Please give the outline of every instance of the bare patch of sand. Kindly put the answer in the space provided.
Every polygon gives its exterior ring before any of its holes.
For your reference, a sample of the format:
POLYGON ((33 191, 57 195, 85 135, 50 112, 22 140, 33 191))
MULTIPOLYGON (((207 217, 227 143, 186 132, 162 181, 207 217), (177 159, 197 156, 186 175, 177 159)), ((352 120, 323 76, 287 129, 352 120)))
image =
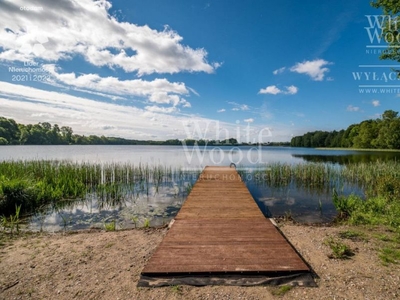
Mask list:
POLYGON ((76 233, 38 234, 25 234, 13 239, 3 238, 4 243, 0 249, 0 299, 6 299, 222 299, 352 299, 395 299, 400 297, 400 266, 395 264, 383 266, 378 256, 378 248, 382 246, 380 241, 374 238, 374 232, 360 228, 353 229, 365 232, 367 238, 354 241, 342 240, 357 252, 350 260, 328 259, 330 249, 323 241, 330 236, 337 237, 339 233, 349 227, 324 227, 300 226, 286 223, 279 226, 288 239, 319 276, 316 280, 318 284, 317 288, 294 287, 281 296, 275 296, 279 288, 262 286, 250 287, 214 286, 200 287, 185 286, 156 288, 136 288, 142 268, 166 233, 167 229, 132 230, 112 232, 96 231, 84 231, 76 233))

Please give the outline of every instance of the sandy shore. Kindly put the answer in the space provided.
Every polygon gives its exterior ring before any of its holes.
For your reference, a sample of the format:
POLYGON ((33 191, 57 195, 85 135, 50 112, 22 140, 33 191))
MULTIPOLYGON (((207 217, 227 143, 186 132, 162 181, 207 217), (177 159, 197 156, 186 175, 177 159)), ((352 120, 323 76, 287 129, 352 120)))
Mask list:
POLYGON ((0 251, 0 299, 221 299, 396 299, 400 299, 400 265, 394 263, 384 267, 379 257, 379 249, 386 245, 375 236, 382 234, 382 229, 351 228, 365 234, 364 238, 355 240, 343 239, 356 253, 351 259, 343 260, 327 258, 332 250, 323 242, 329 237, 338 237, 339 232, 348 231, 349 227, 318 227, 281 223, 280 229, 319 276, 316 280, 318 288, 294 287, 282 295, 276 295, 281 291, 278 287, 262 286, 248 287, 214 286, 200 287, 180 286, 157 288, 137 288, 136 285, 142 268, 166 233, 168 229, 132 230, 112 232, 96 231, 84 231, 76 233, 38 234, 24 234, 12 239, 2 236, 0 251))

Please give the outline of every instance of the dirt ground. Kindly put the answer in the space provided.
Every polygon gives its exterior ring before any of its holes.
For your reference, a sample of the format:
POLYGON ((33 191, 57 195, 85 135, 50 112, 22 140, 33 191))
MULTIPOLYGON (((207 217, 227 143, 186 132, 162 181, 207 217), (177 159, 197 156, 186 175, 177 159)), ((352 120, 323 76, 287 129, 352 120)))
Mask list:
POLYGON ((373 236, 383 233, 369 229, 357 228, 353 230, 365 231, 365 238, 356 240, 343 239, 356 253, 351 259, 343 260, 327 258, 331 251, 324 242, 329 236, 336 237, 349 227, 318 227, 283 223, 279 225, 284 234, 318 275, 316 288, 294 287, 282 295, 276 295, 283 291, 279 287, 261 286, 250 287, 212 286, 203 287, 179 286, 156 288, 136 288, 142 268, 166 233, 167 229, 132 230, 111 232, 93 230, 74 233, 38 234, 24 234, 12 239, 2 236, 0 250, 0 299, 185 299, 367 299, 400 299, 400 267, 397 263, 384 266, 379 258, 378 248, 384 243, 373 236))

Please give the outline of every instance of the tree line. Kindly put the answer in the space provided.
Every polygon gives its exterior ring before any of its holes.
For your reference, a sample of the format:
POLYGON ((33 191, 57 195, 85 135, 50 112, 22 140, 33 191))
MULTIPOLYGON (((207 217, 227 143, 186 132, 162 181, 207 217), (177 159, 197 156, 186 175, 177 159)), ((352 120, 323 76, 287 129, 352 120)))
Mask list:
POLYGON ((381 118, 365 120, 358 124, 351 124, 346 130, 334 131, 320 131, 308 132, 301 136, 292 137, 290 145, 293 147, 334 147, 372 149, 400 149, 400 118, 397 111, 387 110, 382 114, 381 118))
POLYGON ((47 122, 42 122, 33 125, 31 124, 26 125, 17 123, 16 120, 0 117, 0 145, 180 145, 184 144, 189 146, 196 145, 202 146, 203 145, 239 145, 238 141, 234 138, 222 140, 201 140, 187 139, 182 141, 178 139, 171 139, 163 141, 143 140, 127 139, 115 137, 110 137, 91 135, 88 136, 75 134, 71 127, 65 126, 60 127, 57 124, 53 125, 47 122))

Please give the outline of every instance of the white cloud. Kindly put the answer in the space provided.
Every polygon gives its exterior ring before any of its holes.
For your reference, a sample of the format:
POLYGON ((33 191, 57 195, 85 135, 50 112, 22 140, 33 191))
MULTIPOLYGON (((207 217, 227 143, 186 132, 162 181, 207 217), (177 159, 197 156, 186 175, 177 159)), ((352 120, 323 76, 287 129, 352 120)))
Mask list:
POLYGON ((290 71, 308 75, 312 78, 312 80, 318 81, 322 81, 324 79, 325 73, 329 72, 329 70, 326 66, 332 64, 331 62, 326 61, 322 59, 315 59, 317 60, 309 61, 305 61, 301 63, 297 63, 297 64, 290 68, 290 71))
POLYGON ((293 95, 297 93, 298 92, 298 88, 296 86, 291 85, 291 86, 285 88, 287 88, 287 92, 285 93, 293 95))
POLYGON ((219 113, 221 113, 226 111, 226 109, 221 109, 216 111, 219 113))
MULTIPOLYGON (((155 139, 162 140, 173 131, 177 138, 186 138, 186 133, 182 125, 185 122, 196 120, 205 124, 218 121, 189 115, 177 114, 170 114, 180 110, 176 107, 147 106, 143 109, 115 103, 100 102, 89 99, 56 92, 46 91, 35 88, 0 81, 0 105, 2 115, 12 118, 21 123, 29 123, 48 122, 62 126, 71 126, 76 134, 91 134, 113 136, 119 136, 127 138, 148 139, 155 135, 155 139), (168 124, 168 128, 163 128, 164 124, 168 124)), ((236 124, 220 122, 220 126, 225 126, 234 134, 236 124)), ((214 139, 215 131, 209 131, 210 139, 214 139)))
POLYGON ((184 107, 186 108, 190 108, 191 106, 190 102, 186 101, 188 100, 182 99, 181 99, 179 103, 180 104, 184 107))
POLYGON ((147 111, 161 113, 172 113, 177 111, 177 108, 175 107, 162 107, 154 105, 152 106, 146 106, 145 108, 147 111))
POLYGON ((55 65, 52 64, 43 66, 51 76, 53 83, 59 84, 59 83, 74 87, 81 91, 96 94, 106 93, 106 96, 112 97, 115 99, 119 99, 120 97, 114 95, 135 96, 144 98, 150 102, 160 104, 168 104, 174 107, 180 105, 184 107, 191 107, 190 102, 180 97, 183 95, 188 95, 189 91, 184 83, 174 83, 170 82, 166 79, 155 79, 152 81, 146 81, 142 79, 124 80, 120 80, 115 77, 101 77, 97 74, 86 74, 78 76, 74 73, 58 73, 58 69, 55 65))
POLYGON ((250 110, 250 107, 249 106, 245 104, 241 104, 234 102, 229 102, 227 103, 233 106, 232 111, 245 111, 250 110))
POLYGON ((376 107, 380 106, 380 101, 378 100, 373 100, 372 103, 373 106, 376 107))
POLYGON ((293 85, 289 86, 286 87, 286 90, 283 90, 279 89, 276 85, 272 85, 270 86, 265 87, 267 88, 262 89, 257 93, 262 94, 273 94, 271 95, 284 94, 293 95, 297 93, 298 92, 298 88, 297 87, 293 85))
POLYGON ((346 110, 352 112, 356 112, 360 110, 360 108, 356 106, 350 105, 349 105, 346 110))
POLYGON ((141 26, 126 22, 121 22, 108 14, 112 4, 105 0, 98 1, 86 0, 75 1, 71 0, 62 1, 55 4, 48 0, 37 0, 33 2, 29 0, 16 0, 14 1, 1 1, 0 6, 0 47, 4 49, 0 54, 0 60, 13 61, 20 61, 41 60, 49 62, 56 62, 60 60, 67 60, 79 55, 91 64, 99 67, 104 66, 120 68, 127 72, 136 72, 140 75, 156 73, 199 72, 211 73, 221 65, 217 63, 208 63, 206 49, 194 49, 181 44, 183 38, 176 32, 166 26, 162 32, 152 29, 146 25, 141 26), (32 6, 32 5, 44 7, 41 11, 26 11, 20 10, 20 6, 32 6))
POLYGON ((277 86, 273 85, 272 86, 268 86, 264 89, 260 89, 259 94, 271 94, 275 95, 280 93, 282 92, 277 86))
POLYGON ((254 119, 252 118, 248 118, 250 119, 244 119, 244 122, 247 123, 253 123, 254 121, 254 119))
POLYGON ((273 71, 274 76, 275 75, 283 73, 285 71, 286 67, 282 67, 282 68, 277 69, 273 71))
POLYGON ((211 119, 203 118, 193 115, 175 114, 171 116, 170 111, 177 108, 162 108, 149 106, 145 109, 124 105, 120 105, 115 102, 107 103, 57 92, 46 91, 35 88, 0 81, 0 105, 2 116, 15 119, 18 123, 29 124, 41 122, 48 122, 62 126, 71 126, 75 133, 87 135, 91 134, 122 137, 136 139, 143 139, 164 140, 171 137, 180 139, 189 138, 189 135, 196 138, 215 139, 221 139, 227 137, 237 136, 238 126, 240 126, 241 140, 255 142, 259 140, 259 133, 263 131, 263 141, 288 141, 293 130, 282 125, 276 127, 275 131, 266 130, 268 125, 259 126, 251 125, 250 136, 247 135, 247 124, 228 123, 211 119))

